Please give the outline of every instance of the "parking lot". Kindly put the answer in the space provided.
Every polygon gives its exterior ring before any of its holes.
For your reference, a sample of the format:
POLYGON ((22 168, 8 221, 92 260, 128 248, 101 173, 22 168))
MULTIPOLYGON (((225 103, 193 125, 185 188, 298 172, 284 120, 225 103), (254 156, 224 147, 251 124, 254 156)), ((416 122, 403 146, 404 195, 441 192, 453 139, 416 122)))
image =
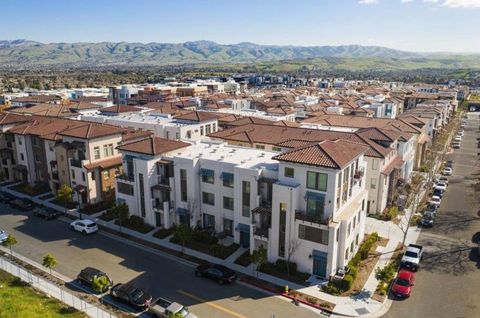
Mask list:
POLYGON ((271 317, 273 313, 277 317, 319 317, 310 309, 298 307, 283 299, 254 289, 237 282, 231 285, 220 285, 215 282, 194 276, 194 265, 168 255, 164 255, 121 241, 107 234, 99 233, 88 236, 70 230, 67 223, 61 220, 46 221, 40 218, 32 216, 30 212, 22 212, 1 203, 0 208, 0 227, 16 237, 19 243, 12 248, 24 256, 41 263, 44 254, 51 253, 59 260, 55 271, 72 278, 76 277, 80 270, 88 266, 94 267, 104 271, 116 282, 131 283, 149 292, 154 298, 161 297, 183 304, 199 317, 219 318, 236 317, 271 317))
POLYGON ((422 230, 418 243, 424 246, 425 252, 411 297, 403 301, 394 302, 389 312, 384 316, 393 318, 406 316, 411 317, 480 317, 480 259, 477 254, 477 244, 480 238, 479 196, 475 191, 473 185, 479 174, 479 158, 477 154, 480 150, 477 146, 478 141, 480 120, 477 113, 470 114, 460 148, 448 154, 447 159, 454 161, 453 174, 449 179, 449 185, 443 198, 433 227, 422 230))

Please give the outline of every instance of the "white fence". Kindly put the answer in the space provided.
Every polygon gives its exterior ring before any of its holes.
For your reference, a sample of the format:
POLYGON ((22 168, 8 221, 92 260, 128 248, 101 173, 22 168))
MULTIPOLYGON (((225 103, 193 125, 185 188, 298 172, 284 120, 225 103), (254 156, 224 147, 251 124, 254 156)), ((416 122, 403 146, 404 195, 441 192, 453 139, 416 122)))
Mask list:
POLYGON ((40 277, 32 273, 2 257, 0 257, 0 269, 1 269, 19 278, 23 281, 29 283, 33 287, 59 300, 69 306, 86 313, 89 317, 96 318, 116 318, 116 316, 108 312, 103 310, 88 302, 75 296, 47 280, 40 277))

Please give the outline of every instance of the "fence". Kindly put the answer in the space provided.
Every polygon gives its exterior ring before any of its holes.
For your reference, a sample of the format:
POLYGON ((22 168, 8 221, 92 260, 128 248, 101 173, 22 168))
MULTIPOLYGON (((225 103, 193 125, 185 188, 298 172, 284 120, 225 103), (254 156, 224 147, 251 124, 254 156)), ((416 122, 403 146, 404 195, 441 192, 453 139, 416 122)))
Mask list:
POLYGON ((28 283, 33 287, 59 300, 69 306, 86 313, 89 317, 96 318, 116 318, 116 316, 108 312, 103 310, 88 302, 75 296, 51 282, 40 277, 34 274, 2 257, 0 257, 0 269, 1 269, 15 276, 28 283))

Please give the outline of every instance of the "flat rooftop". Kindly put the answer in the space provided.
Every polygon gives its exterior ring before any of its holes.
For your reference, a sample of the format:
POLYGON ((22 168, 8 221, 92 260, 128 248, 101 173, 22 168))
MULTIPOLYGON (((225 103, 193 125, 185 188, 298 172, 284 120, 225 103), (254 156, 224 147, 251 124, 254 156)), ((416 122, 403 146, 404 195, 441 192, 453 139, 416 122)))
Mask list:
POLYGON ((202 159, 223 162, 233 164, 240 167, 252 169, 265 169, 274 171, 278 171, 278 161, 271 158, 274 156, 279 154, 277 153, 258 149, 246 148, 232 146, 217 142, 211 141, 199 141, 186 148, 180 150, 174 154, 174 157, 188 159, 202 159))

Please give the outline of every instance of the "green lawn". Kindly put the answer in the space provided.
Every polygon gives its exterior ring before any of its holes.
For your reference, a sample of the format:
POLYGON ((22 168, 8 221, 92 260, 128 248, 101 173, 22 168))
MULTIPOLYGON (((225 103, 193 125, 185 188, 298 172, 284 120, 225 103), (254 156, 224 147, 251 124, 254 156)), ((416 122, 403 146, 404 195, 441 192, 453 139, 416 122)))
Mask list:
POLYGON ((38 292, 10 274, 0 270, 0 318, 55 318, 59 317, 78 318, 88 317, 86 315, 76 310, 69 307, 53 298, 48 298, 43 294, 38 292))

